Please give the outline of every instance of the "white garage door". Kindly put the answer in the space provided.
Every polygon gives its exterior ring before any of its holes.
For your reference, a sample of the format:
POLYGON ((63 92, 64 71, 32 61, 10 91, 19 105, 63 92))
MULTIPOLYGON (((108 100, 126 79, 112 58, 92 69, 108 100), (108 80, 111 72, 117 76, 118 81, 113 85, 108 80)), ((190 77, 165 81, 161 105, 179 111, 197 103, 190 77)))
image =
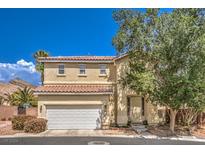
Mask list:
POLYGON ((47 106, 47 115, 48 125, 48 129, 100 129, 101 127, 101 106, 99 105, 79 105, 73 106, 69 105, 66 105, 62 106, 47 106))

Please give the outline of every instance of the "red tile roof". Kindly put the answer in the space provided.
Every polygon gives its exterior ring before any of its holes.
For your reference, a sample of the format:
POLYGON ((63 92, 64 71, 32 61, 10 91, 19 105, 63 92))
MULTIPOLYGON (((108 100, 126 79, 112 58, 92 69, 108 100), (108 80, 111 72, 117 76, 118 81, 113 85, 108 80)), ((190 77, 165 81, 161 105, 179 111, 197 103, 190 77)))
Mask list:
POLYGON ((3 95, 8 93, 11 94, 18 90, 18 88, 21 88, 19 86, 8 83, 9 84, 4 83, 0 83, 0 96, 5 96, 3 95))
POLYGON ((116 57, 112 56, 62 56, 62 57, 60 56, 58 57, 40 57, 39 60, 42 61, 63 61, 61 60, 70 61, 111 61, 116 57))
POLYGON ((19 88, 22 89, 26 87, 28 87, 32 89, 33 91, 36 87, 25 81, 19 79, 15 79, 13 80, 12 80, 8 83, 6 83, 0 82, 0 96, 3 96, 8 93, 11 94, 17 91, 19 88))
POLYGON ((111 95, 112 91, 112 86, 106 85, 72 85, 68 84, 70 85, 47 85, 38 87, 35 89, 35 93, 66 93, 70 94, 74 93, 78 94, 76 93, 103 93, 107 94, 110 93, 111 95))

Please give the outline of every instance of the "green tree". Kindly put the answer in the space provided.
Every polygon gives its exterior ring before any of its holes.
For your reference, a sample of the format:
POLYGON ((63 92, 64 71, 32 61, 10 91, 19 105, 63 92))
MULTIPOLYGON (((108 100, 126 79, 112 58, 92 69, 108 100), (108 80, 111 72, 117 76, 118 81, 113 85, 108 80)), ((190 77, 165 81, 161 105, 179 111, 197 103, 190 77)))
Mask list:
POLYGON ((120 54, 129 53, 130 62, 129 60, 130 69, 127 73, 127 77, 121 79, 124 86, 128 86, 144 97, 148 101, 151 94, 154 88, 154 79, 153 68, 156 61, 154 58, 153 53, 154 53, 152 45, 155 40, 155 34, 151 32, 156 28, 156 20, 158 12, 158 9, 147 9, 146 14, 138 11, 128 10, 123 10, 117 11, 113 13, 113 17, 120 27, 119 30, 113 40, 113 44, 117 50, 120 54))
POLYGON ((11 93, 7 93, 3 95, 6 95, 4 97, 4 101, 5 101, 10 104, 12 105, 15 104, 15 97, 14 93, 10 94, 11 93))
POLYGON ((43 50, 38 50, 38 52, 37 50, 33 56, 35 60, 36 64, 36 69, 40 74, 41 72, 41 81, 43 85, 44 79, 44 65, 41 61, 40 63, 38 59, 41 57, 48 57, 49 55, 49 53, 43 50))
POLYGON ((113 43, 118 51, 121 53, 128 53, 130 58, 130 69, 127 73, 127 75, 123 80, 123 84, 129 87, 144 96, 153 103, 165 106, 170 110, 170 128, 174 133, 175 119, 177 113, 180 108, 193 108, 198 112, 204 108, 205 101, 204 97, 205 73, 205 28, 204 9, 175 9, 170 13, 159 13, 159 9, 147 9, 145 13, 132 10, 121 10, 113 13, 113 17, 120 27, 118 32, 114 38, 113 43))
POLYGON ((18 105, 23 105, 25 103, 30 103, 31 105, 36 102, 36 99, 33 93, 33 90, 29 89, 31 88, 25 87, 24 89, 20 89, 20 88, 15 92, 11 94, 5 94, 5 100, 11 104, 11 105, 20 106, 18 105))

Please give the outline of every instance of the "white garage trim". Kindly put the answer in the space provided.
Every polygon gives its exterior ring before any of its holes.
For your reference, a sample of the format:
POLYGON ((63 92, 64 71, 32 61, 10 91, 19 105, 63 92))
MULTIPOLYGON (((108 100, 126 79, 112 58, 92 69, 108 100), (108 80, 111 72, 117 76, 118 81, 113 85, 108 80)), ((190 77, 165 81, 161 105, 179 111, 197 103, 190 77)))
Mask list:
POLYGON ((50 93, 42 92, 34 92, 35 95, 81 95, 79 96, 84 95, 111 95, 114 93, 110 92, 96 93, 54 93, 48 92, 50 93))
POLYGON ((46 105, 47 112, 48 128, 49 129, 100 129, 101 127, 101 122, 102 106, 100 105, 57 105, 46 105))
MULTIPOLYGON (((104 103, 101 101, 85 101, 87 102, 79 101, 75 101, 75 105, 101 105, 104 103)), ((74 105, 72 101, 62 101, 60 102, 56 103, 58 104, 54 104, 50 102, 45 102, 44 105, 50 105, 54 106, 65 105, 74 105)))

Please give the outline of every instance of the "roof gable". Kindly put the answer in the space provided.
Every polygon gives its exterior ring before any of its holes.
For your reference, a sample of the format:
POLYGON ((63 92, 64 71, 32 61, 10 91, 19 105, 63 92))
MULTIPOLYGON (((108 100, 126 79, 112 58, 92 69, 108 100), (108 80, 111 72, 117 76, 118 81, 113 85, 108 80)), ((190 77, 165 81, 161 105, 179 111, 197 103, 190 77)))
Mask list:
POLYGON ((105 63, 113 63, 113 59, 116 57, 113 56, 61 56, 57 57, 40 57, 39 60, 41 62, 85 62, 92 63, 92 62, 96 63, 100 62, 100 63, 104 62, 105 63))

